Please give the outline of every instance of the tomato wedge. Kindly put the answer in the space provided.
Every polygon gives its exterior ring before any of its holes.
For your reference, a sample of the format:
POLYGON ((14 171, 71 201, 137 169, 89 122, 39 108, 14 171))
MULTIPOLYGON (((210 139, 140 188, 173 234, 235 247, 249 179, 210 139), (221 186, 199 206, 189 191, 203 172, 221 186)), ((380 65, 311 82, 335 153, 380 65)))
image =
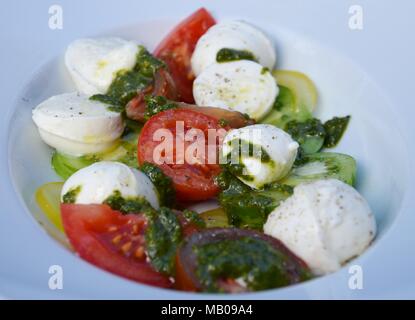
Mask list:
POLYGON ((62 220, 65 232, 76 252, 84 259, 93 264, 110 272, 142 283, 165 288, 169 288, 172 284, 168 277, 161 274, 154 270, 152 266, 146 261, 144 232, 146 227, 147 222, 144 214, 131 214, 123 215, 119 212, 111 209, 108 205, 104 205, 61 204, 61 210, 62 220))
POLYGON ((163 96, 171 100, 176 100, 178 97, 176 87, 173 79, 169 72, 164 69, 160 69, 155 75, 153 84, 149 86, 140 92, 127 104, 126 109, 126 114, 128 118, 138 121, 145 122, 144 115, 146 108, 146 104, 144 99, 146 95, 163 96))
POLYGON ((195 78, 191 68, 190 59, 198 40, 210 27, 216 23, 214 19, 206 9, 201 8, 184 20, 171 31, 159 45, 154 52, 155 55, 166 63, 171 73, 177 87, 180 96, 179 100, 189 103, 194 103, 192 89, 194 78, 195 78))
POLYGON ((208 130, 212 129, 218 133, 225 133, 229 127, 221 127, 217 119, 208 115, 192 110, 177 108, 158 113, 147 121, 141 132, 138 144, 138 156, 139 164, 146 162, 152 163, 160 167, 163 172, 172 179, 176 192, 177 199, 180 201, 190 201, 205 200, 213 197, 220 191, 214 182, 214 177, 220 173, 221 170, 216 157, 215 161, 208 161, 209 157, 209 151, 215 150, 218 157, 220 139, 215 139, 215 145, 209 147, 208 142, 208 130), (198 129, 203 132, 205 139, 205 155, 196 163, 190 163, 183 157, 187 152, 187 148, 193 143, 180 140, 179 144, 175 143, 179 140, 176 136, 176 125, 182 123, 184 130, 184 136, 190 129, 198 129), (160 139, 155 138, 160 129, 164 129, 172 134, 172 161, 166 161, 162 163, 155 158, 156 148, 159 149, 161 144, 160 139))

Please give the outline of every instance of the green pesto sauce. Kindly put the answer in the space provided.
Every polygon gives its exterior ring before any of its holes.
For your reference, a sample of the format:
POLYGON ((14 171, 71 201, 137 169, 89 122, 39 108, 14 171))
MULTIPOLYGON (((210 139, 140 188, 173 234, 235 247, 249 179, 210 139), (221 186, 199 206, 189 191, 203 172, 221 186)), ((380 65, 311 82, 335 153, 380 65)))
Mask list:
POLYGON ((252 189, 247 185, 242 182, 238 179, 230 172, 226 166, 224 166, 222 172, 218 175, 216 176, 214 180, 216 185, 224 192, 228 194, 236 194, 248 192, 252 189))
POLYGON ((242 278, 246 284, 248 289, 255 291, 285 286, 290 284, 290 274, 285 268, 288 258, 282 253, 274 248, 264 240, 248 237, 231 240, 223 240, 216 242, 194 247, 193 250, 196 255, 198 263, 196 271, 197 275, 206 291, 211 292, 222 292, 217 283, 219 279, 235 279, 242 278))
POLYGON ((147 217, 149 218, 148 224, 145 235, 146 247, 146 251, 153 267, 160 272, 169 275, 175 275, 175 257, 177 249, 182 239, 182 229, 178 217, 171 209, 164 207, 157 211, 154 210, 147 213, 147 217))
POLYGON ((153 83, 155 74, 160 68, 164 67, 164 63, 151 55, 143 46, 139 46, 139 51, 136 60, 136 64, 132 70, 122 70, 118 71, 106 94, 100 94, 94 95, 89 99, 102 102, 108 105, 108 109, 112 111, 121 112, 124 110, 125 106, 132 98, 136 96, 137 92, 142 90, 153 83))
POLYGON ((348 125, 350 119, 350 115, 345 117, 335 117, 332 119, 325 122, 324 126, 326 133, 326 138, 324 142, 324 147, 329 148, 335 147, 338 143, 342 137, 348 125))
POLYGON ((108 205, 114 210, 119 211, 124 214, 135 213, 144 213, 148 211, 151 211, 152 207, 144 197, 132 197, 124 198, 119 190, 115 190, 111 196, 104 200, 104 204, 108 205))
POLYGON ((72 204, 76 202, 76 198, 80 192, 82 188, 80 187, 82 186, 78 186, 76 187, 71 189, 66 193, 64 194, 62 198, 63 198, 63 203, 70 204, 72 204))
POLYGON ((276 182, 274 182, 272 183, 267 184, 263 187, 262 191, 265 195, 267 193, 278 192, 286 195, 287 197, 292 195, 293 191, 293 187, 288 185, 280 184, 276 182))
POLYGON ((88 98, 91 100, 101 102, 107 105, 107 110, 115 112, 122 112, 124 108, 123 108, 118 99, 118 98, 109 95, 103 94, 96 94, 88 98))
POLYGON ((312 118, 302 122, 295 120, 288 122, 285 127, 285 131, 291 135, 293 139, 297 141, 302 149, 303 154, 310 154, 318 152, 323 146, 326 137, 326 133, 325 129, 323 125, 319 119, 312 118))
POLYGON ((295 164, 300 165, 305 163, 305 156, 319 152, 323 147, 328 148, 336 146, 346 130, 350 117, 350 116, 340 118, 336 117, 327 121, 323 125, 319 119, 312 118, 302 121, 293 120, 288 122, 285 126, 285 131, 291 135, 300 145, 295 164))
POLYGON ((257 59, 253 54, 253 53, 247 50, 239 50, 228 48, 221 48, 217 53, 216 57, 216 61, 219 63, 234 61, 242 60, 246 60, 257 61, 257 59))
POLYGON ((147 176, 152 182, 155 186, 158 192, 160 204, 163 206, 168 206, 172 207, 175 202, 175 190, 173 186, 172 179, 164 174, 160 168, 153 164, 146 162, 140 167, 141 171, 147 175, 147 176))
POLYGON ((271 71, 270 70, 268 67, 263 67, 261 70, 261 75, 263 75, 271 71))
POLYGON ((245 166, 242 162, 242 157, 252 157, 258 159, 260 159, 262 163, 266 163, 273 166, 274 164, 269 155, 262 146, 256 145, 252 143, 245 140, 239 139, 235 139, 228 142, 229 146, 233 147, 231 151, 227 156, 226 165, 229 171, 233 174, 242 178, 247 181, 253 181, 256 177, 249 175, 245 174, 245 166), (237 158, 237 164, 232 162, 237 158))
POLYGON ((250 114, 244 113, 242 113, 242 115, 247 121, 254 120, 248 115, 250 114))
POLYGON ((146 249, 146 253, 153 267, 160 272, 169 275, 174 275, 174 260, 177 248, 182 239, 182 231, 179 219, 175 213, 170 209, 162 206, 158 211, 151 207, 147 200, 142 197, 132 197, 124 198, 119 191, 115 191, 113 195, 110 196, 103 202, 110 206, 113 210, 117 210, 124 214, 134 214, 143 213, 147 218, 147 227, 145 233, 146 249))
POLYGON ((252 157, 260 159, 263 162, 268 162, 272 161, 269 155, 262 146, 256 145, 248 141, 241 139, 233 139, 235 140, 228 141, 228 145, 233 147, 236 146, 238 147, 232 149, 230 154, 228 154, 228 160, 230 160, 232 155, 252 157))
POLYGON ((269 214, 277 205, 272 198, 260 193, 252 192, 254 193, 232 194, 228 194, 224 193, 220 194, 218 198, 222 208, 225 210, 228 216, 228 220, 231 225, 242 228, 261 230, 269 214))
POLYGON ((273 183, 264 186, 263 190, 254 190, 242 182, 232 174, 228 168, 224 168, 224 170, 215 178, 215 182, 222 191, 218 197, 219 203, 226 213, 228 217, 228 222, 232 225, 237 227, 261 230, 269 214, 284 200, 292 194, 292 188, 288 186, 273 183))
POLYGON ((173 109, 178 107, 177 103, 170 101, 164 97, 162 96, 151 96, 149 95, 145 97, 146 107, 146 109, 144 113, 144 118, 147 120, 158 113, 166 110, 173 109))
POLYGON ((198 227, 199 228, 204 228, 206 227, 206 223, 205 222, 200 216, 198 213, 192 210, 185 209, 183 212, 183 215, 186 220, 190 223, 198 227))
MULTIPOLYGON (((130 134, 135 134, 138 136, 139 132, 140 133, 143 126, 143 124, 135 120, 129 118, 124 115, 123 114, 125 123, 126 126, 124 131, 122 137, 125 137, 130 134)), ((132 139, 126 139, 130 141, 132 139)))
POLYGON ((284 108, 288 110, 289 109, 293 109, 295 99, 294 95, 290 89, 284 86, 279 85, 279 93, 275 100, 272 108, 278 111, 282 111, 284 108))
POLYGON ((229 121, 225 119, 222 118, 218 120, 218 122, 219 126, 223 127, 227 127, 225 126, 229 125, 229 121))

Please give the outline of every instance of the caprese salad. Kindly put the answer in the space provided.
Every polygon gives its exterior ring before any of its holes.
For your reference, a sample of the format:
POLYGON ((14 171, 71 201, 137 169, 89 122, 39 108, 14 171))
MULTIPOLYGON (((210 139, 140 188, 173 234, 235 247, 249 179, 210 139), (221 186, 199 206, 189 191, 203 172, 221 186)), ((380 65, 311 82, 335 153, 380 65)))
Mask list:
POLYGON ((312 114, 317 104, 317 91, 312 81, 301 72, 276 69, 277 59, 273 43, 263 31, 244 21, 216 21, 206 9, 200 9, 175 27, 152 53, 135 41, 113 37, 76 40, 69 45, 65 54, 65 64, 77 91, 52 96, 33 109, 33 120, 43 141, 53 149, 51 163, 54 170, 64 181, 45 184, 36 191, 37 202, 53 224, 66 235, 73 250, 82 258, 107 271, 148 285, 197 292, 239 293, 282 287, 335 271, 351 259, 363 253, 376 235, 376 221, 368 203, 353 187, 356 175, 356 161, 351 156, 327 151, 338 143, 347 127, 350 116, 336 117, 323 123, 312 114), (194 204, 207 200, 218 204, 216 208, 203 212, 189 210, 194 204))

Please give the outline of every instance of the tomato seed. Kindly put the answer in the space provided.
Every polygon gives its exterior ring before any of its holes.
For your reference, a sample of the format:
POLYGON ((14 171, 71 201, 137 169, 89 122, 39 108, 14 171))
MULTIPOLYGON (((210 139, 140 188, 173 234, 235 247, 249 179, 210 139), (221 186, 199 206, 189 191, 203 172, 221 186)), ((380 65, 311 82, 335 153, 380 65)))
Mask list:
POLYGON ((134 235, 137 235, 138 233, 138 229, 139 231, 138 226, 137 224, 134 224, 132 228, 132 231, 134 235))
POLYGON ((138 259, 142 259, 144 256, 144 250, 143 246, 139 246, 135 251, 135 257, 138 259))
POLYGON ((112 243, 114 244, 118 244, 122 238, 122 235, 118 235, 116 236, 112 239, 112 243))
POLYGON ((122 245, 121 249, 125 255, 131 248, 132 244, 132 242, 130 241, 128 242, 123 245, 122 245))

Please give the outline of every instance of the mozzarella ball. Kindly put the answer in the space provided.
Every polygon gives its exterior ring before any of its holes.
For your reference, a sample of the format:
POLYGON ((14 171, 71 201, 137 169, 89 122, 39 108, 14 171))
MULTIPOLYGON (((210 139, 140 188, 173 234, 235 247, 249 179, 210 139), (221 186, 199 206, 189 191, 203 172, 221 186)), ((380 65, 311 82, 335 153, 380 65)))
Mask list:
POLYGON ((117 72, 121 70, 131 70, 135 65, 139 47, 135 42, 117 38, 99 38, 95 39, 79 39, 71 43, 67 49, 65 56, 65 64, 77 88, 77 90, 87 95, 102 94, 106 93, 108 89, 115 77, 117 72))
POLYGON ((238 178, 246 184, 253 188, 258 189, 262 188, 265 184, 279 180, 289 173, 297 155, 298 143, 293 140, 290 135, 275 126, 263 124, 258 124, 236 129, 230 130, 223 140, 222 147, 222 160, 230 158, 232 163, 236 162, 242 165, 244 170, 241 174, 236 174, 238 178), (241 142, 251 146, 254 152, 244 152, 237 142, 241 142), (233 155, 236 150, 236 156, 233 155), (257 155, 260 151, 260 156, 257 155))
POLYGON ((202 72, 195 80, 193 86, 193 94, 197 105, 217 107, 233 111, 237 111, 248 115, 255 120, 259 120, 271 110, 279 91, 276 81, 268 71, 264 70, 262 66, 255 62, 246 60, 241 60, 232 62, 213 64, 202 72))
POLYGON ((40 104, 33 110, 32 115, 33 120, 37 126, 41 137, 47 144, 61 152, 77 156, 90 153, 100 152, 111 147, 121 135, 124 129, 124 123, 120 113, 109 111, 107 105, 97 101, 90 100, 87 96, 75 92, 54 96, 46 100, 40 104))
POLYGON ((79 170, 75 173, 64 183, 61 194, 61 201, 63 201, 63 196, 67 193, 74 190, 79 190, 76 194, 75 204, 101 204, 109 197, 113 195, 115 191, 119 191, 123 198, 138 197, 144 197, 154 209, 158 209, 159 205, 158 194, 155 187, 148 177, 143 172, 133 169, 122 163, 106 161, 101 161, 79 170))
POLYGON ((247 23, 240 21, 229 21, 219 23, 211 27, 198 41, 191 59, 191 63, 193 71, 197 76, 208 67, 216 62, 217 54, 221 49, 232 49, 250 52, 262 66, 273 69, 276 61, 276 56, 274 47, 272 43, 263 32, 247 23))
POLYGON ((367 248, 374 238, 376 233, 376 221, 367 202, 354 188, 336 179, 330 179, 301 184, 295 187, 293 195, 283 202, 270 214, 264 227, 264 233, 279 239, 292 251, 306 262, 313 272, 318 276, 336 271, 348 260, 361 254, 367 248))

